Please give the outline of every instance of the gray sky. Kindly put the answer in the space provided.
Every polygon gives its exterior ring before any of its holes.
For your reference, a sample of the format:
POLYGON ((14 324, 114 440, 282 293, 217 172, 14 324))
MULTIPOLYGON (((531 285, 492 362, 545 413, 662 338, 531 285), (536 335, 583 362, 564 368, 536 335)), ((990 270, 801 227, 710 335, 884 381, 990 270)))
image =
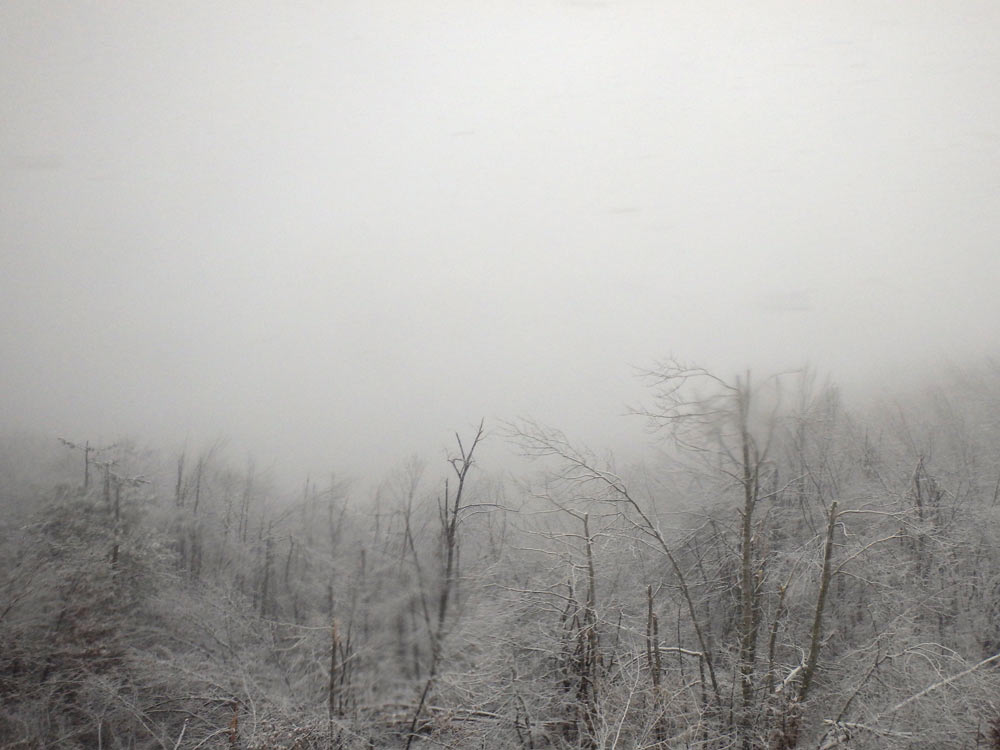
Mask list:
POLYGON ((414 451, 439 456, 452 430, 487 419, 530 415, 609 448, 633 433, 616 416, 641 393, 632 371, 670 353, 729 372, 813 363, 840 381, 879 380, 944 359, 962 361, 995 353, 1000 298, 1000 4, 993 2, 685 2, 282 0, 115 2, 33 0, 0 3, 0 418, 7 422, 82 439, 128 432, 177 445, 223 435, 291 474, 390 467, 414 451))

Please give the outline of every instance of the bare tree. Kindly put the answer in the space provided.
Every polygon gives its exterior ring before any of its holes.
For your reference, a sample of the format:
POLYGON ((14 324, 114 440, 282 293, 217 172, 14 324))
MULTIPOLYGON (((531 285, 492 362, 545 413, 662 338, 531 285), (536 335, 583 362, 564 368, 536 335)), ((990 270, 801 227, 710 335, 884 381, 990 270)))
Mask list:
POLYGON ((458 456, 448 459, 457 479, 455 490, 451 490, 450 483, 446 480, 444 496, 441 503, 441 529, 444 551, 444 562, 443 577, 438 598, 435 626, 431 632, 431 658, 427 678, 408 729, 406 746, 408 750, 416 736, 416 730, 440 666, 443 642, 446 632, 447 617, 458 577, 459 523, 465 509, 463 504, 468 475, 474 464, 474 453, 484 436, 484 421, 481 421, 467 450, 459 434, 455 435, 458 446, 458 456))

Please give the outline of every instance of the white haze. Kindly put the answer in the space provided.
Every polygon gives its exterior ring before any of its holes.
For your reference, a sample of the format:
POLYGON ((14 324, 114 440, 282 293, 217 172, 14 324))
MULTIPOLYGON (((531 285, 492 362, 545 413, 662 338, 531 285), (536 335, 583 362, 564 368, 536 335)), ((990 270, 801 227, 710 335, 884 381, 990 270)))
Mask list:
POLYGON ((415 452, 439 456, 454 429, 526 414, 627 455, 638 426, 618 416, 643 393, 633 371, 669 354, 729 372, 812 364, 842 383, 887 383, 940 361, 966 362, 995 353, 1000 310, 1000 4, 993 2, 612 2, 259 0, 106 2, 34 0, 0 4, 0 421, 76 439, 136 434, 179 447, 226 435, 288 475, 379 472, 415 452))

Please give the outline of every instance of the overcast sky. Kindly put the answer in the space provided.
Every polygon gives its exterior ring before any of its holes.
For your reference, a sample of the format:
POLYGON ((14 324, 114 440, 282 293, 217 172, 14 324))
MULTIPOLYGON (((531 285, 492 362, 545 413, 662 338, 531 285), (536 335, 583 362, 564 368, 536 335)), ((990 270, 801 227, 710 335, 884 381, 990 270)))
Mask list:
POLYGON ((630 435, 619 416, 641 392, 633 370, 671 354, 730 373, 749 365, 761 371, 811 362, 840 381, 881 380, 941 360, 963 362, 996 353, 1000 303, 1000 2, 729 2, 497 0, 269 0, 121 2, 6 1, 0 13, 0 420, 81 440, 129 433, 176 446, 224 435, 291 475, 392 467, 414 451, 435 459, 455 428, 528 414, 608 448, 630 435))

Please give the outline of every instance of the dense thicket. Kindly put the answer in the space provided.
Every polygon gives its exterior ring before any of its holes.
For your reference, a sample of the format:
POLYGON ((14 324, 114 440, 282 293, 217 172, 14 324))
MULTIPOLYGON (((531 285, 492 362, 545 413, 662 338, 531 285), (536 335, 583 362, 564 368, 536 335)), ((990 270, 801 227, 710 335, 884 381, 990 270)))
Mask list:
POLYGON ((536 748, 1000 748, 1000 370, 992 366, 943 378, 939 387, 861 412, 848 410, 836 389, 805 374, 725 379, 668 361, 649 372, 650 402, 637 411, 661 451, 644 466, 617 467, 544 425, 520 423, 457 436, 449 465, 427 466, 415 459, 390 473, 371 498, 339 479, 307 483, 293 498, 277 492, 252 464, 234 469, 220 444, 166 457, 125 441, 111 446, 8 435, 0 467, 0 748, 336 748, 369 747, 536 748), (529 478, 487 476, 475 463, 481 440, 510 440, 537 461, 529 478))

